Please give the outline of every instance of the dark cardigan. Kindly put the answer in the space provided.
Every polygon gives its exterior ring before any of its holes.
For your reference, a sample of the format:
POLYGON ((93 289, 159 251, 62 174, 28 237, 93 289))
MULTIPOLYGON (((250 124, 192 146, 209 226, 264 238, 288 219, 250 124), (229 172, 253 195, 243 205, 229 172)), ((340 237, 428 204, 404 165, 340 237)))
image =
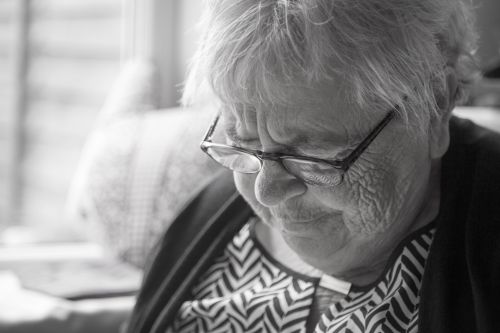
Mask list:
MULTIPOLYGON (((500 136, 477 126, 469 121, 453 118, 451 122, 451 145, 443 160, 440 211, 436 221, 437 228, 427 262, 422 284, 419 317, 419 331, 427 333, 436 332, 489 332, 500 332, 500 136)), ((230 171, 221 173, 189 203, 167 231, 149 268, 128 326, 128 333, 163 333, 172 322, 182 302, 188 297, 192 287, 212 263, 213 258, 220 254, 228 243, 253 213, 235 189, 230 171)))

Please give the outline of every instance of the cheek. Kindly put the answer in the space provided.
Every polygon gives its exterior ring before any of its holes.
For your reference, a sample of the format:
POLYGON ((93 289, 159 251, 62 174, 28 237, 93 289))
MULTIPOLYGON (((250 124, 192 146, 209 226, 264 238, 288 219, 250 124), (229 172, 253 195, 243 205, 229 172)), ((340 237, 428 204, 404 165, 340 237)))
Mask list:
POLYGON ((399 223, 403 213, 412 211, 420 201, 421 193, 425 190, 430 169, 430 163, 420 153, 410 156, 405 156, 401 151, 393 154, 373 156, 367 155, 361 157, 352 167, 347 174, 342 185, 331 199, 343 208, 345 226, 354 233, 365 234, 372 234, 382 232, 395 223, 399 223))
POLYGON ((397 186, 399 176, 397 172, 389 167, 387 163, 374 163, 364 160, 350 171, 346 181, 349 191, 346 195, 348 204, 346 223, 348 228, 356 233, 371 234, 383 230, 392 219, 392 212, 399 203, 399 198, 397 186))

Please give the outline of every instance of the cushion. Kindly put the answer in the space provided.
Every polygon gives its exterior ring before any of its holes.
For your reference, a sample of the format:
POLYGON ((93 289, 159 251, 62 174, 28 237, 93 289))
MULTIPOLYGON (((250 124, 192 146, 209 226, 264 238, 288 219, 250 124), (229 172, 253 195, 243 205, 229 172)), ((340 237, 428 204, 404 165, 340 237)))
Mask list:
POLYGON ((220 167, 199 150, 199 143, 212 117, 210 109, 186 109, 178 108, 155 110, 157 102, 154 68, 150 63, 137 61, 126 65, 100 113, 96 126, 87 139, 74 180, 69 192, 67 209, 70 217, 76 224, 78 229, 86 233, 90 239, 101 243, 113 254, 138 267, 143 267, 149 252, 188 198, 220 167))

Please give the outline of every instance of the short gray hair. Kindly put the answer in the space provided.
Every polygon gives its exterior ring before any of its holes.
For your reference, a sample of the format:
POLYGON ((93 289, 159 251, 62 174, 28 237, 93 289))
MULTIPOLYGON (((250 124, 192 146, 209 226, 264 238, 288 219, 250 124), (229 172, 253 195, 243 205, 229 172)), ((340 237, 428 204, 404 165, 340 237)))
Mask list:
POLYGON ((252 103, 257 100, 275 103, 286 102, 286 97, 276 93, 276 83, 288 84, 300 80, 304 83, 335 78, 345 80, 351 88, 348 98, 361 107, 375 104, 380 106, 401 105, 402 114, 408 116, 408 112, 423 113, 428 117, 438 112, 437 94, 446 87, 446 71, 454 70, 459 80, 457 100, 465 99, 467 87, 473 79, 477 69, 473 55, 476 49, 476 35, 474 30, 470 0, 208 0, 203 27, 204 35, 192 63, 183 96, 183 104, 189 104, 195 99, 201 82, 207 82, 213 93, 224 103, 252 103))

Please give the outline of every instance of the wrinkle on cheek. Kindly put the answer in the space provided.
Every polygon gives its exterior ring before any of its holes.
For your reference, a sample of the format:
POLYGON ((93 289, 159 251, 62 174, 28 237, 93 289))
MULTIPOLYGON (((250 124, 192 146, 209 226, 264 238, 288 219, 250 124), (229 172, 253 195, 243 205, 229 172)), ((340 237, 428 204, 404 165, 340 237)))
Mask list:
POLYGON ((349 201, 355 205, 346 213, 350 216, 347 220, 348 228, 355 232, 365 234, 372 234, 384 230, 391 222, 391 213, 393 205, 394 195, 395 189, 388 176, 390 174, 382 167, 380 163, 376 164, 365 160, 353 167, 349 171, 346 180, 351 191, 349 201))

